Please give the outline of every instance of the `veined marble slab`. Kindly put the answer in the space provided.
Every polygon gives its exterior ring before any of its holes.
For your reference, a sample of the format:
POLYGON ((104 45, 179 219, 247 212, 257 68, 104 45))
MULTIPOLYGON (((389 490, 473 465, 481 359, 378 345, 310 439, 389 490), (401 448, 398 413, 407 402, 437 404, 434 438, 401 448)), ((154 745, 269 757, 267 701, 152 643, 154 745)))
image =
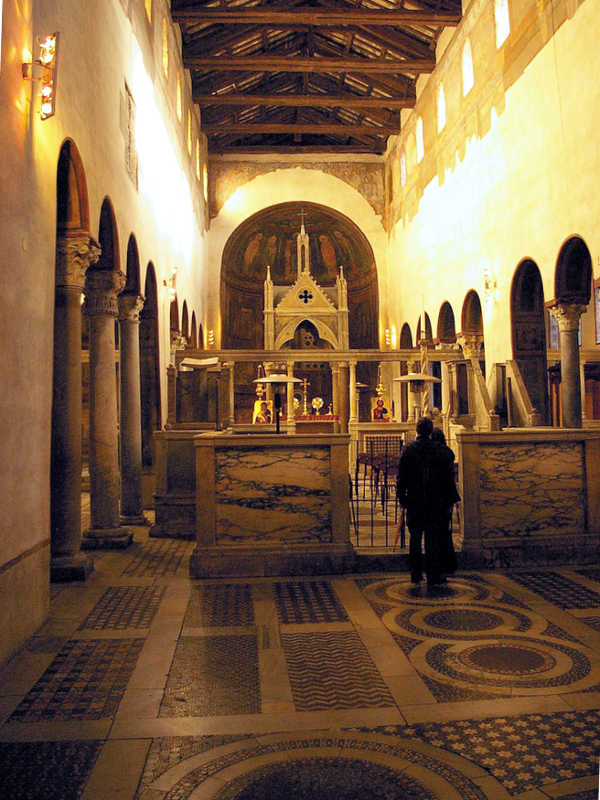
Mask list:
POLYGON ((498 446, 482 444, 480 452, 480 474, 481 533, 483 537, 516 536, 553 531, 563 528, 583 530, 585 521, 584 504, 584 475, 583 448, 581 442, 533 442, 498 446))
POLYGON ((331 523, 331 488, 329 458, 329 449, 325 447, 294 449, 274 446, 266 448, 220 448, 215 452, 216 516, 216 542, 233 544, 272 543, 328 542, 332 540, 331 523))

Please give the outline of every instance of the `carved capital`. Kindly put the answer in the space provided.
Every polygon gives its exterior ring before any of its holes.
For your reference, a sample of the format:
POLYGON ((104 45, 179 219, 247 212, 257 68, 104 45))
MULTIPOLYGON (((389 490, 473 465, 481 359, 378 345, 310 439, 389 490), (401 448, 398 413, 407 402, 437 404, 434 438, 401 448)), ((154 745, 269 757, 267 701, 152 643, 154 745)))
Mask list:
POLYGON ((97 316, 110 316, 117 317, 119 311, 117 297, 125 284, 125 276, 122 272, 92 269, 87 271, 84 290, 85 295, 84 311, 88 317, 97 316))
POLYGON ((98 261, 101 254, 101 249, 98 243, 86 233, 76 235, 62 236, 57 239, 56 246, 56 287, 63 287, 84 289, 86 270, 98 261))
POLYGON ((119 321, 139 322, 139 316, 144 304, 144 298, 138 295, 133 295, 121 294, 118 298, 118 303, 119 321))
POLYGON ((587 306, 582 304, 570 304, 558 303, 549 309, 551 313, 557 321, 560 332, 577 331, 581 315, 585 312, 587 306))
POLYGON ((459 333, 456 338, 457 342, 460 346, 466 359, 479 359, 481 354, 481 350, 483 342, 483 338, 481 334, 475 333, 459 333))

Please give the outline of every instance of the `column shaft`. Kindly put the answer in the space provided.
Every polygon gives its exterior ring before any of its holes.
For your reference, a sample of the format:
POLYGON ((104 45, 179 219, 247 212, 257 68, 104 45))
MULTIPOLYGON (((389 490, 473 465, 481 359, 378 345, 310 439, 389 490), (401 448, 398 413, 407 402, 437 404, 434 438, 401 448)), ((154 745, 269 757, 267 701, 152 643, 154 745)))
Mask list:
POLYGON ((579 320, 586 307, 580 304, 568 304, 559 302, 550 310, 558 320, 559 331, 561 363, 562 426, 569 428, 582 428, 582 409, 579 348, 578 340, 579 320))
POLYGON ((140 364, 139 333, 139 313, 143 304, 142 298, 136 295, 120 295, 119 301, 120 357, 120 431, 121 453, 121 522, 132 524, 146 524, 142 507, 141 475, 142 471, 141 416, 140 364))
POLYGON ((81 553, 81 481, 82 459, 81 422, 82 413, 81 322, 81 296, 86 268, 97 260, 101 249, 85 232, 74 236, 57 239, 56 288, 54 327, 53 388, 51 460, 51 580, 84 580, 94 567, 91 558, 81 553))
POLYGON ((91 500, 91 528, 86 534, 86 547, 126 546, 131 542, 132 533, 120 528, 119 500, 120 496, 120 481, 118 457, 117 414, 114 325, 117 314, 117 293, 124 285, 124 276, 120 273, 104 270, 88 270, 86 278, 86 298, 85 311, 89 318, 90 396, 90 445, 89 449, 91 500))

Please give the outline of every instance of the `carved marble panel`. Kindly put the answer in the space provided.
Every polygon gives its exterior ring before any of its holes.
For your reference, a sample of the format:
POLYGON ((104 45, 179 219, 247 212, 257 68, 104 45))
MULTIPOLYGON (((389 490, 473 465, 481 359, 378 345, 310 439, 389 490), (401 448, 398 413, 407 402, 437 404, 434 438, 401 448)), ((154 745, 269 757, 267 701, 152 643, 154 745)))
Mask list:
POLYGON ((292 544, 303 542, 323 543, 331 541, 331 491, 328 447, 296 448, 275 447, 269 448, 219 448, 216 452, 216 543, 249 544, 256 542, 266 544, 278 542, 292 544))
POLYGON ((585 522, 584 507, 584 469, 582 444, 577 442, 531 443, 481 447, 480 482, 481 537, 524 536, 566 529, 583 531, 585 522))

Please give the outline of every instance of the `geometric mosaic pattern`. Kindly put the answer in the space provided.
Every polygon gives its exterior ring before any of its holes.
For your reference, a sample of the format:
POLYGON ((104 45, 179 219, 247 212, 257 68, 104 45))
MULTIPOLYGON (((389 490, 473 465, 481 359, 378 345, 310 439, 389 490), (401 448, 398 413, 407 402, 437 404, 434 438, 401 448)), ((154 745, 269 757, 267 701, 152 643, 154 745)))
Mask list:
POLYGON ((183 762, 171 777, 163 775, 157 792, 151 784, 146 784, 146 793, 137 796, 167 800, 185 800, 189 798, 214 797, 218 800, 276 800, 296 798, 303 800, 364 800, 371 798, 394 800, 445 800, 451 790, 463 800, 494 800, 497 782, 490 778, 490 792, 484 793, 479 786, 456 768, 441 760, 437 751, 429 753, 413 747, 410 739, 396 740, 386 736, 368 737, 352 732, 327 735, 314 732, 303 735, 274 734, 267 737, 269 741, 253 738, 240 743, 238 748, 216 749, 214 756, 203 759, 200 766, 191 765, 187 773, 183 762), (426 788, 425 783, 434 783, 437 789, 426 788), (201 786, 210 779, 213 785, 201 786))
POLYGON ((258 713, 260 709, 260 699, 257 644, 255 635, 231 635, 227 636, 181 637, 178 642, 160 709, 159 716, 164 717, 236 715, 258 713))
POLYGON ((314 623, 347 621, 348 617, 334 592, 330 582, 321 580, 314 581, 280 582, 274 584, 275 599, 280 624, 297 623, 314 623))
POLYGON ((46 742, 0 743, 0 758, 1 796, 7 800, 76 800, 80 797, 89 774, 95 762, 103 741, 68 741, 66 742, 46 742))
POLYGON ((298 711, 369 707, 388 707, 394 705, 394 701, 359 636, 353 631, 297 634, 281 634, 281 641, 286 659, 295 708, 298 711))
POLYGON ((149 628, 156 613, 165 588, 129 586, 131 587, 108 587, 92 611, 78 629, 104 629, 149 628))
POLYGON ((148 753, 137 797, 145 792, 147 785, 153 782, 171 768, 192 757, 229 743, 242 740, 251 737, 248 735, 210 735, 206 736, 177 736, 154 739, 148 753))
POLYGON ((246 584, 220 584, 197 587, 194 585, 183 625, 193 627, 219 627, 252 625, 254 621, 254 612, 250 586, 246 584))
POLYGON ((545 599, 557 606, 564 609, 571 608, 591 608, 600 607, 600 594, 593 591, 555 572, 519 572, 511 573, 511 579, 529 589, 539 594, 545 599))
POLYGON ((594 710, 585 712, 563 712, 545 715, 537 714, 512 717, 416 725, 409 727, 387 727, 380 730, 402 736, 418 738, 430 744, 473 760, 501 782, 511 794, 520 794, 543 784, 564 781, 598 773, 598 757, 600 753, 600 712, 594 710))
POLYGON ((309 759, 295 760, 283 764, 279 763, 267 765, 245 774, 227 785, 217 796, 217 800, 256 800, 261 797, 270 800, 314 800, 318 798, 353 800, 364 800, 369 797, 390 800, 437 800, 418 780, 388 767, 355 759, 314 757, 309 759))
POLYGON ((193 548, 193 544, 187 541, 175 539, 151 539, 139 543, 135 543, 132 547, 134 555, 123 571, 122 575, 141 577, 173 576, 177 574, 187 574, 189 556, 193 548))
POLYGON ((115 713, 137 661, 144 639, 71 640, 66 643, 40 678, 11 715, 11 721, 26 722, 53 719, 57 720, 76 719, 98 719, 111 716, 115 713))
POLYGON ((595 690, 600 682, 600 668, 590 660, 590 651, 534 611, 507 601, 509 597, 500 589, 465 576, 454 578, 443 596, 413 596, 407 576, 396 579, 361 581, 363 593, 436 700, 442 702, 521 696, 538 694, 542 691, 573 692, 595 690))

